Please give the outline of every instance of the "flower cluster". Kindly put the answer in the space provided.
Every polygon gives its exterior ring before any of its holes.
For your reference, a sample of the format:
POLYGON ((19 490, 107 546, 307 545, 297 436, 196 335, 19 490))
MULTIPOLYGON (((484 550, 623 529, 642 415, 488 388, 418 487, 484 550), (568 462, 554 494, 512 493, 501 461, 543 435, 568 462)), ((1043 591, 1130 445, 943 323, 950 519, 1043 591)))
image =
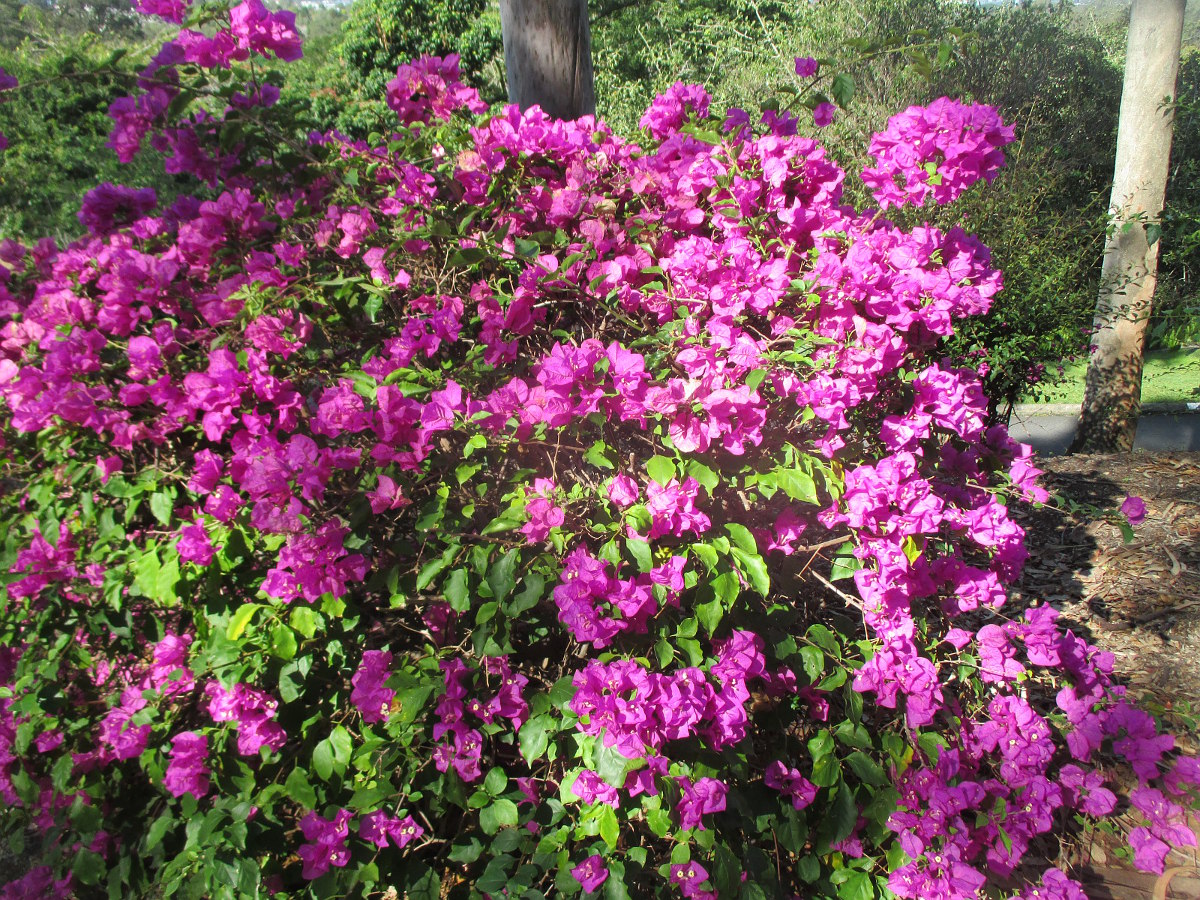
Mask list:
POLYGON ((273 720, 277 714, 278 703, 265 693, 242 683, 236 683, 229 691, 214 680, 205 685, 205 694, 209 698, 208 711, 214 722, 236 722, 238 731, 237 744, 238 752, 244 756, 256 756, 263 746, 273 751, 279 751, 286 742, 287 736, 283 729, 273 720))
POLYGON ((427 123, 434 119, 446 120, 456 111, 462 109, 472 113, 480 113, 487 109, 475 89, 466 86, 460 81, 459 58, 455 53, 444 57, 423 56, 411 63, 400 65, 396 77, 387 86, 387 103, 405 124, 427 123))
POLYGON ((913 107, 889 119, 887 130, 873 136, 869 151, 876 159, 876 167, 863 170, 863 178, 882 208, 912 204, 922 206, 930 195, 938 205, 951 202, 980 179, 991 182, 1004 164, 1003 145, 1014 140, 1014 127, 1004 124, 993 107, 968 105, 942 97, 926 107, 913 107))

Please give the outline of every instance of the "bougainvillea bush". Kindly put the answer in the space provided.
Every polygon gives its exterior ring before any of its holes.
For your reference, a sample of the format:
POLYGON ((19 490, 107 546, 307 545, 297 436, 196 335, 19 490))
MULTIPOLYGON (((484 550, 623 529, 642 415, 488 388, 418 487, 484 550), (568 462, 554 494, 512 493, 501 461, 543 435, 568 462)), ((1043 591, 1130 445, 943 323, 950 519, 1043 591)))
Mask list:
MULTIPOLYGON (((5 593, 0 618, 0 792, 9 847, 30 865, 0 896, 836 897, 1081 897, 1079 886, 1053 865, 1060 837, 1126 807, 1144 822, 1130 836, 1138 865, 1160 871, 1169 847, 1194 840, 1183 823, 1200 771, 1112 681, 1112 659, 1059 625, 1051 606, 1005 610, 1005 591, 1027 556, 1010 505, 1045 500, 1027 449, 990 427, 977 374, 938 362, 956 318, 984 314, 1002 282, 984 247, 963 231, 899 230, 880 212, 839 205, 844 174, 794 119, 714 115, 702 87, 677 85, 648 109, 636 144, 589 118, 563 123, 511 107, 489 117, 449 57, 402 65, 387 91, 396 131, 356 143, 329 132, 298 140, 272 118, 276 88, 253 81, 255 56, 294 58, 302 51, 290 17, 248 0, 230 9, 145 0, 143 10, 188 26, 162 48, 134 96, 114 100, 111 146, 125 159, 148 143, 208 187, 163 209, 151 193, 102 184, 82 200, 89 237, 69 246, 0 244, 0 365, 5 593), (1113 780, 1131 773, 1139 786, 1118 802, 1113 780)), ((1011 130, 990 110, 947 101, 900 115, 875 141, 870 182, 884 206, 948 201, 999 172, 1011 130)))

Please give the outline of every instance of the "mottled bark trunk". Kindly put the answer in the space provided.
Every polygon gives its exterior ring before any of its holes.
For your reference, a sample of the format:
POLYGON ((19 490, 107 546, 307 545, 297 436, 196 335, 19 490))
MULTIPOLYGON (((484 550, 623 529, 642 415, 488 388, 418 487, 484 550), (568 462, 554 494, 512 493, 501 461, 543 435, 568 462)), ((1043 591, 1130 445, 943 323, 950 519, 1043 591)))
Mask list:
POLYGON ((1173 125, 1173 108, 1179 64, 1185 0, 1133 0, 1118 131, 1115 173, 1110 203, 1110 235, 1107 239, 1079 427, 1071 451, 1108 452, 1132 450, 1140 407, 1144 336, 1152 309, 1159 245, 1148 240, 1146 226, 1160 218, 1164 201, 1173 125))
POLYGON ((586 0, 500 0, 500 11, 509 99, 523 110, 536 104, 555 119, 572 119, 595 113, 595 105, 588 10, 586 0))

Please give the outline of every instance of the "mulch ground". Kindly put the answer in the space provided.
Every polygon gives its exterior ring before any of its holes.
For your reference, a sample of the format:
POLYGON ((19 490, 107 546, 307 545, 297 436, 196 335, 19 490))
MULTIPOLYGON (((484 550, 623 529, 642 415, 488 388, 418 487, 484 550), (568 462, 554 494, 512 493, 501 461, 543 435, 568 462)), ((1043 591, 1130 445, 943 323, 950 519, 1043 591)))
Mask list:
MULTIPOLYGON (((1183 751, 1200 752, 1200 714, 1200 453, 1137 453, 1043 458, 1039 465, 1046 470, 1045 485, 1063 500, 1058 505, 1020 512, 1031 555, 1013 601, 1048 601, 1061 611, 1065 623, 1081 636, 1115 655, 1115 674, 1145 706, 1168 721, 1183 751), (1140 496, 1147 504, 1147 515, 1127 544, 1119 528, 1096 514, 1095 507, 1116 509, 1127 496, 1140 496)), ((1066 849, 1064 860, 1085 883, 1093 900, 1108 898, 1200 898, 1200 856, 1193 850, 1172 852, 1164 878, 1137 874, 1121 855, 1122 839, 1100 831, 1082 834, 1066 849)), ((1117 816, 1115 826, 1127 829, 1137 824, 1132 816, 1117 816)))

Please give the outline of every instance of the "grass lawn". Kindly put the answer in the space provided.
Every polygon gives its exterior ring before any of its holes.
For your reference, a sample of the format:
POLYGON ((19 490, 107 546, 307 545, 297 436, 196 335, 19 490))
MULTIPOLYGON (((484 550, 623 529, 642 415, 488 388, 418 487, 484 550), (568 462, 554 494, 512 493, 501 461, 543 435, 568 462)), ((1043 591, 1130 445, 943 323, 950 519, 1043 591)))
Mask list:
MULTIPOLYGON (((1200 402, 1200 349, 1157 351, 1147 354, 1143 379, 1141 400, 1143 404, 1187 401, 1200 402)), ((1083 396, 1086 359, 1066 366, 1066 380, 1048 389, 1045 396, 1039 397, 1035 402, 1081 404, 1083 396)))

